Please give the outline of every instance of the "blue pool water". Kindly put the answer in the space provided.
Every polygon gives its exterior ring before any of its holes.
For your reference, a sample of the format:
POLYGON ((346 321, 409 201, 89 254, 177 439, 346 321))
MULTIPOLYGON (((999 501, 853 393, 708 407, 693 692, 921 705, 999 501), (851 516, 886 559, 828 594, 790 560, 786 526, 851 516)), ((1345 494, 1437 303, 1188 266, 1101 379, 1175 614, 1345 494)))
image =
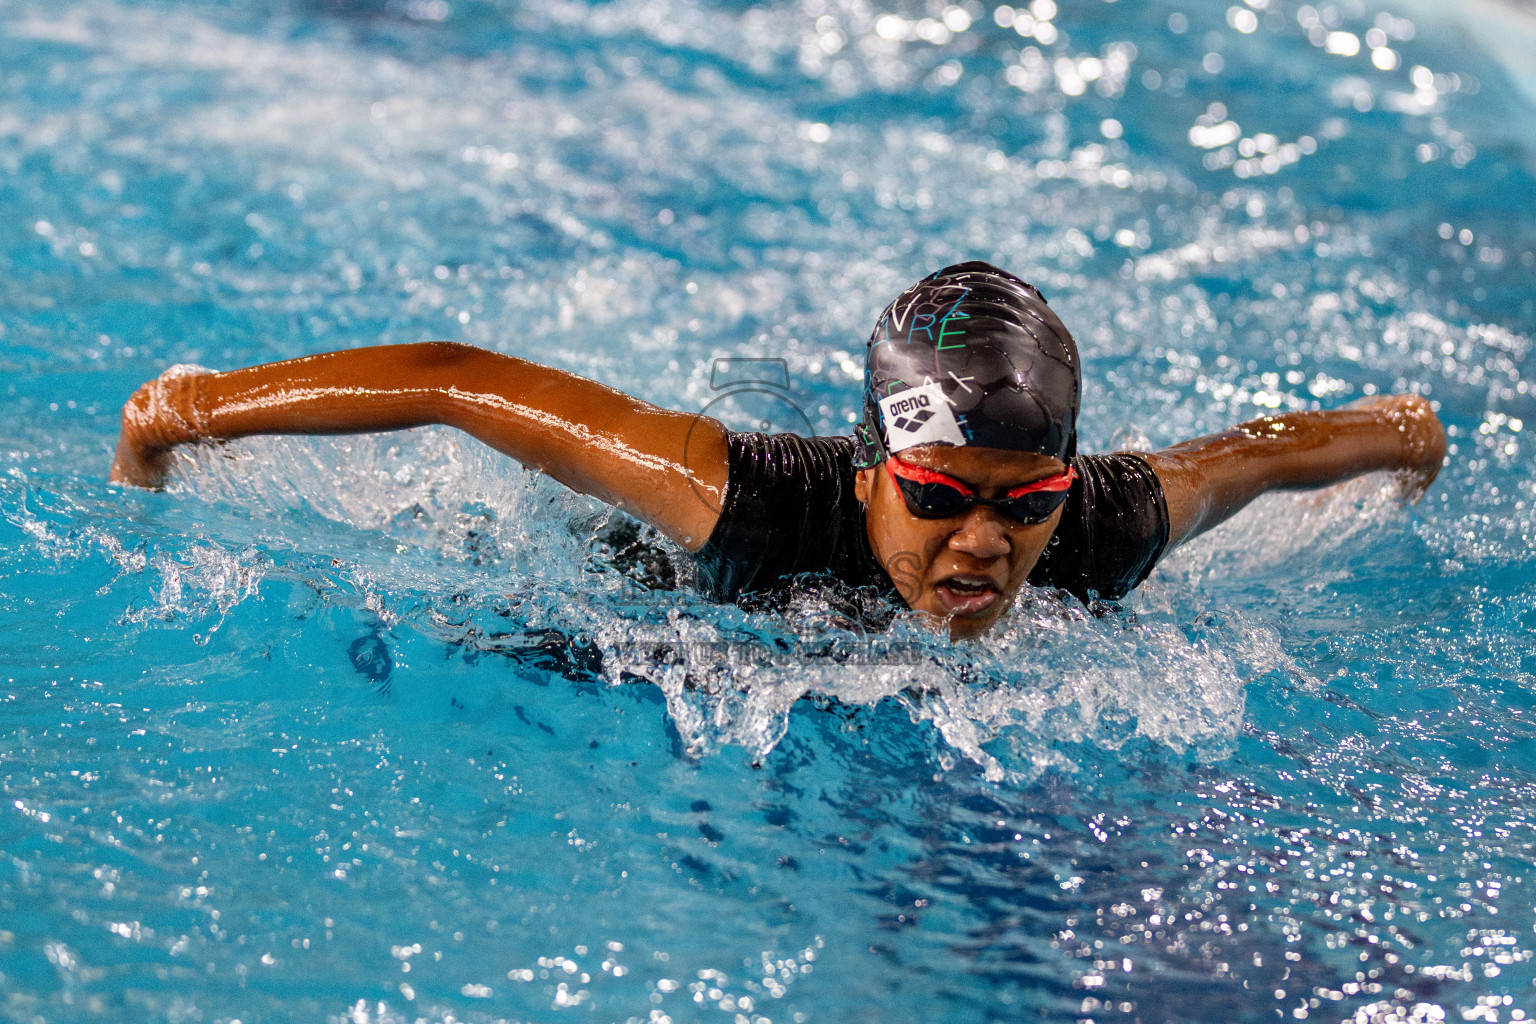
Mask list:
POLYGON ((1529 5, 1037 0, 1032 9, 903 0, 608 0, 0 0, 0 661, 0 1019, 19 1021, 1514 1021, 1536 1015, 1536 396, 1536 30, 1529 5), (106 487, 118 408, 137 383, 180 361, 224 368, 346 346, 447 337, 553 363, 676 408, 752 413, 715 372, 717 359, 782 360, 768 397, 824 433, 849 429, 864 338, 878 309, 916 275, 961 257, 990 258, 1039 283, 1081 340, 1088 374, 1084 432, 1089 449, 1159 446, 1272 410, 1331 406, 1374 391, 1417 389, 1439 403, 1454 454, 1425 503, 1405 510, 1384 478, 1267 500, 1169 558, 1116 616, 1032 597, 985 643, 951 646, 904 619, 873 635, 814 591, 779 609, 725 608, 624 574, 623 522, 448 431, 330 440, 258 439, 185 458, 165 494, 106 487))

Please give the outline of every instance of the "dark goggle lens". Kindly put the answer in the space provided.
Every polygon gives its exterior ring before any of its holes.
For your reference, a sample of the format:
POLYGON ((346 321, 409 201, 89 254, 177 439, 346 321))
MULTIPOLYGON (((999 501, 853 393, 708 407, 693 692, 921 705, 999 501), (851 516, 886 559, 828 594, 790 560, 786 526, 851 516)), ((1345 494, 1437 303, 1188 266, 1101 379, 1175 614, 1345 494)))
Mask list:
POLYGON ((1044 521, 1059 507, 1064 503, 1067 497, 1067 491, 1040 491, 1030 493, 1014 499, 1007 499, 997 502, 999 509, 1009 516, 1026 524, 1036 524, 1044 521))
POLYGON ((918 482, 892 471, 891 476, 897 484, 909 512, 918 518, 939 519, 957 516, 976 504, 990 505, 1012 518, 1027 525, 1034 525, 1044 521, 1064 503, 1069 493, 1065 490, 1046 490, 1032 491, 1016 497, 990 500, 974 498, 947 484, 936 482, 918 482))
POLYGON ((923 518, 948 518, 959 514, 969 507, 971 500, 954 487, 939 483, 921 483, 897 476, 895 478, 909 511, 914 515, 923 518))

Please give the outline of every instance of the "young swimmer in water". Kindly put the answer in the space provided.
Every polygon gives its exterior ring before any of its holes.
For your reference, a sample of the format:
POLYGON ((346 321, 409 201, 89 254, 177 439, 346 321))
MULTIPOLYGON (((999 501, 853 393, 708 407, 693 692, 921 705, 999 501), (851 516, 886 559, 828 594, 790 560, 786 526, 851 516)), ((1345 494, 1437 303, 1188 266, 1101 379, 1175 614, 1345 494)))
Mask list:
POLYGON ((1445 432, 1425 399, 1408 394, 1371 399, 1341 410, 1273 415, 1154 453, 1076 454, 1076 426, 1081 378, 1075 342, 1035 288, 986 263, 970 262, 944 269, 909 288, 884 311, 869 342, 863 420, 852 438, 732 433, 710 418, 665 410, 569 373, 461 344, 421 343, 341 351, 223 373, 170 371, 140 388, 125 405, 111 481, 146 487, 161 485, 174 446, 264 434, 347 434, 446 423, 525 464, 640 518, 694 554, 710 591, 727 600, 798 573, 827 572, 851 584, 892 588, 907 605, 946 624, 955 639, 979 636, 1004 614, 1025 582, 1062 588, 1082 598, 1119 599, 1141 582, 1164 552, 1221 522, 1267 490, 1319 487, 1372 471, 1400 471, 1415 501, 1435 478, 1445 456, 1445 432))

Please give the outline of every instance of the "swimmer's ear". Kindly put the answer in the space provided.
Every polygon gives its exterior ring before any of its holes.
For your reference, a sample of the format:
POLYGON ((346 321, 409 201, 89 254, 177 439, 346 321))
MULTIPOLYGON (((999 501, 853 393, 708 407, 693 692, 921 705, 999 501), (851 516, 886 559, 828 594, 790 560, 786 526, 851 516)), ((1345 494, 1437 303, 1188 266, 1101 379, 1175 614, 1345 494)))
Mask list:
POLYGON ((855 477, 855 497, 862 504, 867 504, 873 489, 875 469, 871 468, 858 470, 855 477))

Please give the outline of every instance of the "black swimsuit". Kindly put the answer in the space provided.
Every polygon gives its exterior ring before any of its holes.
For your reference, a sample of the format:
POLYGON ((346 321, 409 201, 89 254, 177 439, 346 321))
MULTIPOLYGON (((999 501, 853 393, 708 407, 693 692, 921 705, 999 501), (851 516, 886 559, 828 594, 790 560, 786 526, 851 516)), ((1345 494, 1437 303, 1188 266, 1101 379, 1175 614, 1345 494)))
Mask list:
MULTIPOLYGON (((866 533, 864 508, 854 496, 854 438, 846 437, 803 438, 792 434, 731 433, 728 438, 729 474, 722 514, 707 544, 696 555, 701 581, 713 596, 730 601, 742 594, 771 589, 786 578, 805 573, 826 573, 851 586, 872 586, 895 593, 889 578, 872 553, 866 533)), ((1163 491, 1148 463, 1131 453, 1074 458, 1077 473, 1055 533, 1027 580, 1034 586, 1061 588, 1082 600, 1119 599, 1144 580, 1168 544, 1168 515, 1163 491)))

